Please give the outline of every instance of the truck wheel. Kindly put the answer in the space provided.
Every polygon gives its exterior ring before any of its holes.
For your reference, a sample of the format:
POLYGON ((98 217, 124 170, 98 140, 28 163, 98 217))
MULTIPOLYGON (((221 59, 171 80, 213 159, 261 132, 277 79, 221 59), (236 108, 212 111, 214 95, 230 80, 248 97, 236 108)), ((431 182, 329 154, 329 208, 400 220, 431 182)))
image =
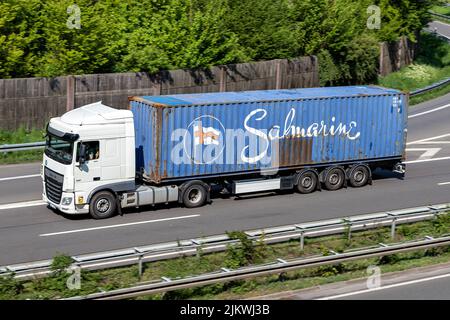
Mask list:
POLYGON ((317 176, 314 171, 309 170, 305 170, 307 171, 301 172, 299 173, 296 187, 298 192, 303 194, 307 194, 312 192, 316 189, 318 181, 317 176))
POLYGON ((202 206, 205 202, 207 197, 207 190, 200 184, 193 183, 184 190, 182 199, 184 204, 187 208, 193 208, 202 206))
POLYGON ((326 189, 327 189, 332 191, 340 189, 343 185, 345 180, 345 176, 344 171, 337 167, 335 167, 327 170, 325 177, 324 182, 326 189))
POLYGON ((360 187, 364 186, 368 183, 369 179, 370 173, 367 167, 363 165, 358 165, 350 170, 349 175, 349 182, 352 187, 360 187))
POLYGON ((104 219, 113 216, 116 210, 116 200, 114 195, 107 191, 100 191, 94 195, 90 202, 89 210, 91 215, 94 219, 104 219))

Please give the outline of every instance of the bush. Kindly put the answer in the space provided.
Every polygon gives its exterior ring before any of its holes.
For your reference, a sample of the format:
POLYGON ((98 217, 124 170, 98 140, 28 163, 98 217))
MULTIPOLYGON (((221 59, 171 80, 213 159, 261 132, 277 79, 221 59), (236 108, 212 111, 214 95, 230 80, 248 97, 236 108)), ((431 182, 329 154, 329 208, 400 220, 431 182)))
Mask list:
POLYGON ((334 265, 325 265, 318 268, 314 273, 315 276, 325 277, 329 277, 334 276, 341 273, 345 271, 345 265, 341 263, 334 265))
POLYGON ((391 254, 393 255, 388 255, 380 257, 378 263, 381 265, 393 264, 401 260, 399 256, 396 254, 391 254))
POLYGON ((435 218, 436 219, 431 220, 432 226, 435 232, 437 233, 441 233, 448 232, 450 229, 450 214, 443 214, 445 215, 440 215, 435 218))
POLYGON ((411 237, 415 235, 420 231, 420 227, 418 225, 412 224, 414 225, 404 224, 406 225, 401 225, 398 229, 398 233, 403 236, 406 237, 411 237))
POLYGON ((71 265, 74 261, 70 256, 63 254, 58 254, 53 258, 52 263, 50 267, 54 274, 58 275, 66 272, 66 271, 71 265))
POLYGON ((248 237, 244 232, 240 231, 234 231, 230 232, 226 232, 229 238, 235 240, 239 240, 239 243, 233 244, 228 245, 226 253, 227 257, 226 262, 226 266, 232 268, 236 268, 248 265, 254 262, 256 250, 252 240, 248 238, 248 237))
POLYGON ((14 274, 11 274, 7 276, 0 276, 0 294, 12 298, 16 295, 22 293, 24 289, 24 287, 22 283, 16 279, 15 280, 14 274))

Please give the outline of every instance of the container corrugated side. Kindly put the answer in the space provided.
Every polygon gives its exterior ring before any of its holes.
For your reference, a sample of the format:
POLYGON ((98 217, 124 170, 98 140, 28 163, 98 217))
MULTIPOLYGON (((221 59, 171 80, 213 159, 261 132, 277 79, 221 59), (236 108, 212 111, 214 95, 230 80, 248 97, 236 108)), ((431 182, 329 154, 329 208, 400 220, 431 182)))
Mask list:
MULTIPOLYGON (((280 139, 273 139, 271 143, 278 152, 273 155, 270 148, 266 151, 272 161, 278 157, 275 167, 286 168, 333 163, 344 163, 358 161, 371 161, 383 159, 403 158, 406 140, 407 98, 405 94, 370 95, 292 100, 180 106, 168 107, 152 104, 140 99, 130 101, 135 123, 137 155, 137 167, 142 168, 145 178, 156 183, 166 180, 197 176, 216 176, 269 169, 274 163, 268 163, 243 161, 242 150, 259 134, 248 129, 254 129, 267 134, 271 128, 274 134, 278 125, 280 139), (247 139, 239 145, 226 138, 232 136, 247 135, 247 139), (218 147, 211 139, 207 140, 208 132, 210 136, 217 136, 225 142, 218 147), (291 128, 304 128, 303 134, 296 136, 288 133, 296 133, 300 130, 291 128), (202 156, 202 152, 212 156, 208 158, 202 156), (330 130, 334 124, 334 135, 330 130)), ((244 152, 244 157, 257 157, 265 150, 264 138, 258 138, 260 145, 250 154, 244 152)))

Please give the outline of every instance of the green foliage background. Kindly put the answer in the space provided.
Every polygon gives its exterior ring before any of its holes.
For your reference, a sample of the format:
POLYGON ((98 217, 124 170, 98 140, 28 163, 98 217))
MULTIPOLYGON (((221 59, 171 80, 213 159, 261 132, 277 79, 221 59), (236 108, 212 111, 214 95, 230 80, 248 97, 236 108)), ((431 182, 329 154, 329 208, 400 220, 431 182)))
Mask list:
POLYGON ((429 21, 427 10, 442 1, 436 0, 361 0, 357 1, 347 0, 100 0, 3 0, 0 4, 0 78, 40 76, 55 76, 71 74, 141 71, 153 72, 163 69, 188 68, 200 68, 212 65, 301 56, 315 54, 320 58, 322 85, 363 83, 375 78, 378 60, 378 41, 392 41, 405 34, 415 42, 417 32, 429 21), (369 30, 366 25, 369 15, 367 8, 374 4, 381 8, 381 30, 369 30), (69 29, 66 24, 71 15, 66 8, 75 3, 81 8, 81 29, 69 29))

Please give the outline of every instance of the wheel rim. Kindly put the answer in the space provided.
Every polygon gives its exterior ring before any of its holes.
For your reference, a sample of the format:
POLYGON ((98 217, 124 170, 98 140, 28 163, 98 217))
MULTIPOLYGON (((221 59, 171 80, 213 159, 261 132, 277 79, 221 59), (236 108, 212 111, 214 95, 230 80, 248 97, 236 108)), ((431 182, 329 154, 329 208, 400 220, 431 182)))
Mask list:
POLYGON ((329 178, 329 183, 334 186, 339 184, 341 180, 340 175, 337 173, 332 173, 329 178))
POLYGON ((191 190, 190 190, 188 194, 188 198, 191 203, 196 203, 200 202, 202 197, 202 193, 201 190, 195 188, 191 190))
POLYGON ((97 201, 96 206, 97 211, 101 212, 99 213, 104 213, 108 211, 110 207, 110 202, 109 200, 105 198, 102 198, 97 201))
POLYGON ((363 171, 364 170, 357 170, 354 175, 354 179, 356 183, 360 183, 364 181, 365 177, 365 175, 363 171))
POLYGON ((309 189, 313 184, 313 180, 310 176, 306 176, 302 178, 302 182, 301 183, 302 187, 307 188, 305 189, 309 189))

